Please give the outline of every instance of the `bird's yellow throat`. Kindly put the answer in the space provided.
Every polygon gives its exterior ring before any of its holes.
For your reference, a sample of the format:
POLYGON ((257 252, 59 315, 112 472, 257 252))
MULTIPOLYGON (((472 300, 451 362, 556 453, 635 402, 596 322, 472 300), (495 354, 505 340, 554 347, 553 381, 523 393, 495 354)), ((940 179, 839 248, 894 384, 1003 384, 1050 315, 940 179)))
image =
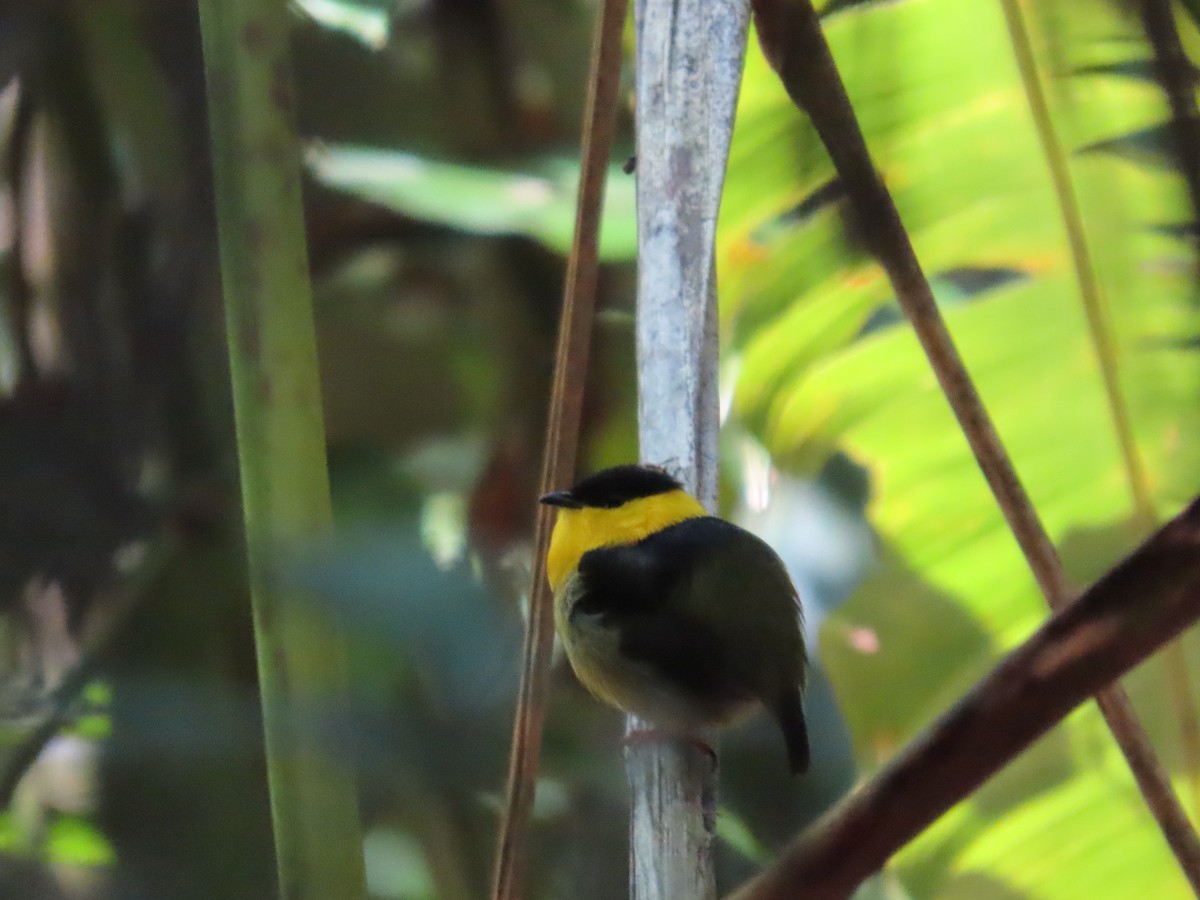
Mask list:
POLYGON ((683 490, 675 490, 629 501, 616 508, 585 507, 580 509, 559 508, 547 557, 547 577, 553 591, 558 592, 585 553, 602 547, 636 543, 651 534, 688 519, 707 515, 707 511, 697 500, 683 490))

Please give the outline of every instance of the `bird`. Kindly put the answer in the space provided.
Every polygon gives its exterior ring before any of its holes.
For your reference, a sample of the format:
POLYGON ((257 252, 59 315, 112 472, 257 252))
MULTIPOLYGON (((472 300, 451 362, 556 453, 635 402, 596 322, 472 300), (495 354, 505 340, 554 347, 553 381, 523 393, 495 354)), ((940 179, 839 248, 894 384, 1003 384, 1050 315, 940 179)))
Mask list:
POLYGON ((781 729, 792 774, 808 770, 810 755, 803 700, 807 660, 799 595, 777 553, 755 534, 709 513, 678 481, 660 467, 631 463, 597 471, 569 488, 541 495, 540 503, 557 508, 546 559, 546 575, 554 596, 555 627, 570 664, 580 682, 599 700, 647 721, 656 731, 694 738, 696 731, 734 723, 761 705, 773 716, 781 729))

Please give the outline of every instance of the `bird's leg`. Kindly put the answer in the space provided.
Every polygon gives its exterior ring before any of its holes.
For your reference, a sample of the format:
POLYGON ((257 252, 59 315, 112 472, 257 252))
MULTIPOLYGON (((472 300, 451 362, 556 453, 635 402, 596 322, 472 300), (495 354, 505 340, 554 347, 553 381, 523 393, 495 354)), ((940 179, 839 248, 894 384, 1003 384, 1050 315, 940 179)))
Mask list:
POLYGON ((715 750, 703 739, 694 735, 680 733, 658 728, 649 727, 647 728, 638 728, 628 731, 624 736, 622 742, 625 746, 629 746, 666 741, 682 740, 689 744, 709 757, 715 770, 718 760, 715 750))

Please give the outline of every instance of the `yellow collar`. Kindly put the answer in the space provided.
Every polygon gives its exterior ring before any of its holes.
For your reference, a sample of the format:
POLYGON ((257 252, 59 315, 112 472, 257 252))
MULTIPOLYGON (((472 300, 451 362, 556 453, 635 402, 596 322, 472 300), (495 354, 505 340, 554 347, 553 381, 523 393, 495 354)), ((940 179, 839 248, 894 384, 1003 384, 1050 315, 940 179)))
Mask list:
POLYGON ((552 534, 546 565, 547 577, 552 589, 557 593, 585 553, 598 548, 636 543, 649 535, 688 519, 707 515, 707 511, 696 499, 682 490, 675 490, 630 501, 616 508, 585 507, 580 509, 560 508, 552 534))

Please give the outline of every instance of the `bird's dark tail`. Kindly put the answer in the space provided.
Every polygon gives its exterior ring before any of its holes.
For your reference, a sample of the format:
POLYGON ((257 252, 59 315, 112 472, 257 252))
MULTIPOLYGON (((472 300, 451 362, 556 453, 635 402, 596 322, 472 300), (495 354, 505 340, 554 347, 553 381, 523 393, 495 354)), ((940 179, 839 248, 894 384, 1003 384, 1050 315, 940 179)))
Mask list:
POLYGON ((810 762, 810 752, 806 722, 802 702, 802 694, 798 687, 784 693, 775 705, 774 710, 785 739, 791 772, 800 775, 808 770, 810 762))

